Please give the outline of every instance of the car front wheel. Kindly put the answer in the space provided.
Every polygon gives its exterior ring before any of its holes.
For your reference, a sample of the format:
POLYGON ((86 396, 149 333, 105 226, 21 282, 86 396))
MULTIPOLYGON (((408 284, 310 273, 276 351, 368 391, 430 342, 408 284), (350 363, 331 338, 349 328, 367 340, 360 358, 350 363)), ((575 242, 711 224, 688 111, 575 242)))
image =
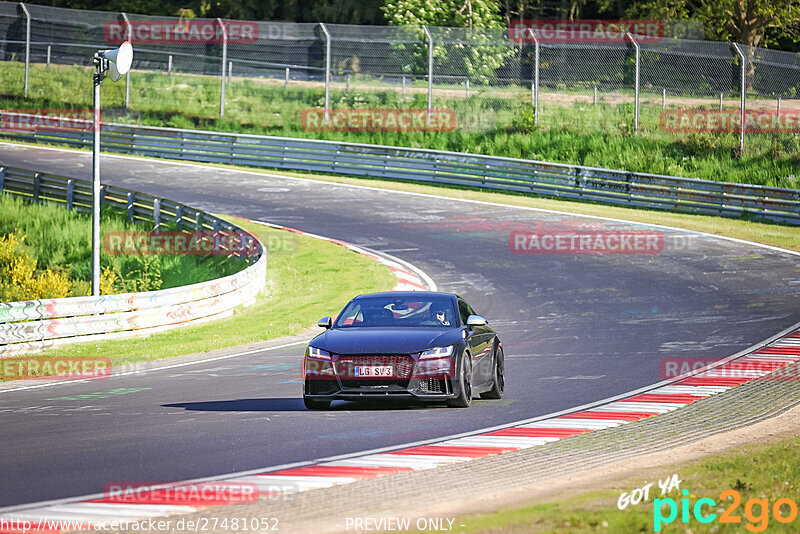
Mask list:
POLYGON ((459 377, 459 395, 452 399, 447 400, 448 407, 466 408, 471 405, 472 397, 472 371, 471 358, 467 353, 462 356, 459 377))

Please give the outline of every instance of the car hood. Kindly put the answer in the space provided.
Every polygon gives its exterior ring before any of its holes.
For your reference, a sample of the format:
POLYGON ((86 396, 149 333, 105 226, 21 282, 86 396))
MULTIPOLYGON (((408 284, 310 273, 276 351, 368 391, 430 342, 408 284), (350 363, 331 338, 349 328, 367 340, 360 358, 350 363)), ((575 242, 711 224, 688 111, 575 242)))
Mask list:
POLYGON ((343 328, 330 329, 313 339, 311 345, 335 354, 403 354, 420 352, 430 348, 455 344, 462 339, 462 329, 452 328, 445 329, 439 328, 395 327, 382 328, 378 327, 347 327, 343 328))

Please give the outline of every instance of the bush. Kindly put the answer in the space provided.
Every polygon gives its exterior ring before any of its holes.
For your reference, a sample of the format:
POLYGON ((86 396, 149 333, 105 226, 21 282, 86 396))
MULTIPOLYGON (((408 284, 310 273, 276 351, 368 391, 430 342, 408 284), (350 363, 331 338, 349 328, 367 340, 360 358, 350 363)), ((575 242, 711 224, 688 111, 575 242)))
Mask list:
POLYGON ((8 302, 67 297, 72 294, 72 285, 67 277, 60 273, 47 269, 37 272, 37 261, 21 248, 26 236, 16 232, 0 237, 0 302, 8 302))
POLYGON ((531 133, 536 129, 535 120, 535 106, 528 103, 524 103, 517 106, 514 114, 512 118, 511 130, 515 132, 526 133, 531 133))

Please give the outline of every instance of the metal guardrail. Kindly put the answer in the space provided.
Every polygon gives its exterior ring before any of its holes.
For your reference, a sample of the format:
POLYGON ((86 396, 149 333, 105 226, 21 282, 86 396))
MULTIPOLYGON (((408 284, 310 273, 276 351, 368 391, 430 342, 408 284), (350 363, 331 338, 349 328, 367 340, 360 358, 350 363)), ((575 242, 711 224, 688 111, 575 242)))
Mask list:
MULTIPOLYGON (((127 213, 129 220, 153 222, 154 231, 169 220, 184 230, 219 233, 219 246, 233 255, 244 248, 253 253, 251 265, 238 273, 210 281, 162 290, 146 292, 0 303, 0 358, 61 344, 146 334, 195 322, 212 320, 230 315, 236 306, 251 304, 266 284, 267 255, 262 243, 242 229, 215 216, 176 202, 112 186, 102 186, 103 205, 110 205, 127 213), (255 243, 256 247, 243 247, 242 239, 255 243)), ((51 202, 66 205, 67 209, 91 213, 92 187, 90 182, 16 168, 0 167, 0 193, 11 194, 39 202, 51 202)))
MULTIPOLYGON (((109 152, 193 161, 245 165, 263 168, 328 173, 388 179, 407 180, 478 187, 572 199, 691 213, 739 217, 744 216, 790 224, 800 224, 800 190, 704 180, 503 157, 422 149, 278 137, 103 123, 100 146, 109 152)), ((14 121, 16 114, 4 112, 0 116, 0 137, 24 141, 61 144, 73 147, 92 147, 91 121, 87 121, 85 130, 57 131, 8 131, 8 125, 14 121)))

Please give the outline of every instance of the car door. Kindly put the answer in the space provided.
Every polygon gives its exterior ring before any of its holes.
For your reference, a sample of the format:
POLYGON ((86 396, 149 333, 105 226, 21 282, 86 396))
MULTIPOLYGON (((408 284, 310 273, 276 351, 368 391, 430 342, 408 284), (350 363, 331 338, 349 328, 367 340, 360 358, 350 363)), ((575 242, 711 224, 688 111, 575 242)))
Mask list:
MULTIPOLYGON (((472 327, 467 329, 467 336, 466 340, 472 356, 473 374, 473 385, 481 385, 486 383, 492 378, 492 350, 494 335, 493 331, 487 326, 472 327)), ((477 315, 471 307, 463 299, 459 299, 458 303, 462 324, 466 326, 467 319, 469 315, 477 315)))

